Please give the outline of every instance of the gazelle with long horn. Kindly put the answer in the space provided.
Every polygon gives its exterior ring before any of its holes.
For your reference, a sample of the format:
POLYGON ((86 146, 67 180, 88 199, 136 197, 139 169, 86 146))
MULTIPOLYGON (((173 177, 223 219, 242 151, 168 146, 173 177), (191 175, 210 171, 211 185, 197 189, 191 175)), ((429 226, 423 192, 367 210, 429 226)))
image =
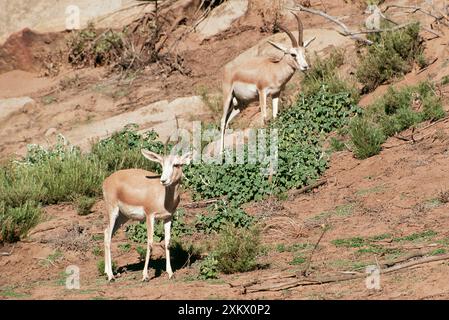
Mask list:
POLYGON ((113 235, 119 227, 129 220, 146 221, 147 231, 147 248, 142 281, 148 281, 148 266, 153 244, 153 238, 155 219, 162 219, 164 223, 164 230, 166 261, 166 270, 170 279, 173 274, 170 261, 170 253, 169 248, 172 216, 180 202, 179 187, 182 175, 182 166, 189 163, 191 159, 191 154, 187 153, 181 156, 176 154, 179 148, 174 147, 169 155, 163 156, 144 149, 140 150, 144 157, 151 161, 159 163, 162 167, 162 175, 139 169, 129 169, 117 171, 104 180, 103 187, 103 194, 107 211, 108 225, 104 232, 105 258, 105 272, 109 281, 114 279, 112 268, 111 247, 111 240, 113 235))
POLYGON ((306 60, 305 53, 305 49, 315 38, 315 37, 303 43, 303 26, 300 18, 296 14, 292 12, 297 21, 298 27, 298 40, 286 27, 280 26, 278 27, 287 34, 291 41, 291 48, 287 48, 281 44, 270 41, 267 41, 276 48, 283 52, 283 57, 279 60, 275 60, 270 57, 254 57, 239 64, 225 69, 223 80, 223 113, 221 121, 221 142, 220 151, 222 152, 224 148, 224 137, 225 131, 230 122, 248 103, 259 100, 262 120, 265 124, 267 117, 267 96, 272 96, 272 106, 273 118, 277 117, 279 96, 286 84, 297 70, 305 71, 309 69, 309 65, 306 60))

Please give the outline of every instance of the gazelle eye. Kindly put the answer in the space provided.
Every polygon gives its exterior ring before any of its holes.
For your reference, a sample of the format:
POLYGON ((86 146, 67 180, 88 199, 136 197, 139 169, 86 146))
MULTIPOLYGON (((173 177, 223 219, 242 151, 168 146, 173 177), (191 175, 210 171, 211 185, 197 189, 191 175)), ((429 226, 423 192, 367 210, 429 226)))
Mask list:
POLYGON ((298 55, 295 53, 291 53, 292 57, 296 57, 298 55))

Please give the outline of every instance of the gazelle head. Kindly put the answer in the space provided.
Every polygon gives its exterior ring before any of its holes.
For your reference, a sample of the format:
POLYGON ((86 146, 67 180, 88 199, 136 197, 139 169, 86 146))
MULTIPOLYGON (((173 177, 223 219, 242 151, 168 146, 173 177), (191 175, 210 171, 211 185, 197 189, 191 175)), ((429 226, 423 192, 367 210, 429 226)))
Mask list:
POLYGON ((175 184, 179 182, 182 176, 182 166, 191 162, 192 156, 190 152, 183 155, 171 154, 164 156, 155 153, 145 149, 142 149, 141 151, 144 157, 154 162, 161 164, 162 168, 162 173, 160 179, 161 184, 166 187, 175 184))
POLYGON ((288 49, 281 44, 270 41, 267 41, 276 48, 282 51, 291 58, 294 64, 295 68, 304 71, 308 70, 310 67, 306 60, 305 53, 305 49, 315 38, 310 39, 304 43, 303 38, 303 25, 298 15, 292 12, 296 19, 298 24, 298 39, 296 39, 292 33, 285 27, 279 26, 279 28, 286 33, 289 37, 291 41, 292 47, 288 49))

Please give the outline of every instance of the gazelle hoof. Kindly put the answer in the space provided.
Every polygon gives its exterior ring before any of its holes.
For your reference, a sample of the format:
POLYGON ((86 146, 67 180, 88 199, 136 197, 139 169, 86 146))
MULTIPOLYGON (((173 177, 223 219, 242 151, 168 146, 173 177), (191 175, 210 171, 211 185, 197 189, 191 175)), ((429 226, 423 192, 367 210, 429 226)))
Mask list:
POLYGON ((174 273, 168 273, 168 279, 172 279, 174 275, 174 273))
POLYGON ((115 282, 115 277, 111 276, 113 277, 108 277, 108 281, 109 283, 114 282, 115 282))
POLYGON ((142 282, 149 282, 149 277, 148 276, 144 276, 142 279, 142 282))

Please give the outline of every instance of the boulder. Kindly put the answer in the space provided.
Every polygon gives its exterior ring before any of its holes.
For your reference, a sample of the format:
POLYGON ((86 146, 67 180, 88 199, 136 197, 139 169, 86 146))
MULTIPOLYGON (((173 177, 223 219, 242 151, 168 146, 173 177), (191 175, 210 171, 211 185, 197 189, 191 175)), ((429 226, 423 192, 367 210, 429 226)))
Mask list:
POLYGON ((28 108, 30 108, 35 105, 35 101, 29 97, 17 97, 19 98, 0 99, 0 122, 2 122, 6 120, 12 115, 19 112, 26 112, 28 108))
POLYGON ((78 145, 84 150, 88 149, 92 140, 105 138, 122 129, 129 124, 137 124, 144 131, 152 129, 159 133, 159 138, 163 141, 174 133, 177 127, 175 116, 178 118, 179 127, 184 128, 190 131, 192 130, 193 121, 199 120, 199 116, 210 114, 201 97, 197 96, 190 96, 176 99, 170 102, 166 100, 160 101, 134 111, 121 114, 107 119, 96 121, 77 127, 72 130, 63 133, 66 138, 73 144, 78 145))
POLYGON ((241 17, 247 12, 248 6, 248 0, 233 0, 231 1, 226 1, 217 7, 213 9, 206 19, 201 22, 197 27, 197 31, 201 38, 204 39, 209 38, 222 32, 230 28, 231 24, 236 20, 241 17))

